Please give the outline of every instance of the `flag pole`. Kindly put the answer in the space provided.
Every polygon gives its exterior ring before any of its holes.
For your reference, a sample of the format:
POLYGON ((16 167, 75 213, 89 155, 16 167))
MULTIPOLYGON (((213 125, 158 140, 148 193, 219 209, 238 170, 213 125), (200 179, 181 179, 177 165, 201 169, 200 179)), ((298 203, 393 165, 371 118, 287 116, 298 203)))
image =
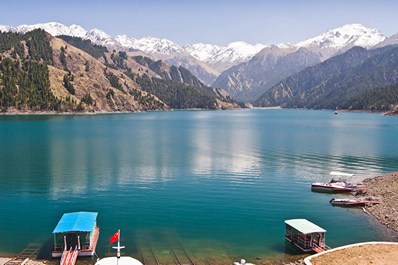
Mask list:
POLYGON ((120 229, 118 229, 118 240, 117 255, 118 260, 120 257, 120 229))
POLYGON ((117 250, 117 259, 120 259, 121 255, 120 253, 120 249, 126 248, 124 246, 120 246, 120 230, 119 228, 117 233, 118 241, 117 247, 112 247, 112 248, 117 250))

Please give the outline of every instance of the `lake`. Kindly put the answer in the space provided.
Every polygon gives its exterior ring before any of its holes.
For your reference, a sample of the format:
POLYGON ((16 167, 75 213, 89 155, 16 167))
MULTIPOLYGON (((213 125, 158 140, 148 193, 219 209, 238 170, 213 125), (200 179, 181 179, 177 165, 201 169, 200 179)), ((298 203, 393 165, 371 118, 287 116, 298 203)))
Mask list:
POLYGON ((284 219, 306 218, 327 230, 326 243, 333 247, 361 241, 382 240, 388 238, 388 232, 360 210, 332 207, 329 203, 331 195, 310 192, 310 183, 316 181, 329 181, 329 171, 353 172, 358 179, 398 171, 398 117, 386 117, 376 114, 343 112, 336 116, 330 111, 253 109, 229 111, 179 111, 100 115, 72 115, 0 116, 0 248, 0 255, 18 254, 28 243, 42 244, 42 257, 49 257, 52 243, 52 231, 64 212, 94 211, 99 213, 98 220, 101 231, 97 252, 100 258, 110 251, 109 237, 121 228, 121 239, 126 253, 138 257, 138 246, 142 240, 151 242, 159 253, 167 247, 169 240, 178 240, 195 257, 217 256, 237 258, 244 257, 250 261, 256 257, 278 256, 290 251, 284 241, 284 219))

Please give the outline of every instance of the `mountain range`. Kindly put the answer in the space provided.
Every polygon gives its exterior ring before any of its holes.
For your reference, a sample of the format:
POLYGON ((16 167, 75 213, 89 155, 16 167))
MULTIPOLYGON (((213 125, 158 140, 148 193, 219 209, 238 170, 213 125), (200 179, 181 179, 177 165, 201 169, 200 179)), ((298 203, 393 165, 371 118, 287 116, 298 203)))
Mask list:
POLYGON ((294 44, 289 44, 267 47, 262 50, 248 61, 233 67, 223 72, 216 80, 212 86, 225 88, 230 95, 238 100, 249 101, 254 101, 263 93, 269 89, 281 80, 306 68, 321 62, 331 57, 344 52, 353 47, 358 46, 366 48, 371 48, 384 41, 386 37, 376 30, 367 28, 359 24, 351 24, 332 30, 326 32, 316 37, 294 44))
POLYGON ((367 49, 374 49, 391 45, 398 44, 398 34, 388 38, 376 29, 368 28, 360 24, 350 24, 331 30, 309 39, 292 44, 280 44, 276 45, 260 44, 251 45, 243 41, 233 42, 225 46, 199 43, 190 45, 181 46, 170 40, 153 37, 147 37, 138 39, 124 35, 118 35, 114 37, 99 29, 86 30, 80 26, 76 25, 66 26, 59 23, 52 22, 43 24, 12 26, 0 26, 0 31, 24 33, 37 28, 41 28, 54 36, 63 36, 78 37, 106 47, 110 50, 127 52, 133 56, 142 56, 147 57, 154 61, 160 60, 167 64, 187 69, 205 85, 209 85, 224 90, 233 98, 243 102, 254 102, 258 105, 269 105, 272 100, 267 98, 264 102, 264 95, 281 81, 298 73, 342 54, 357 46, 367 49))
POLYGON ((263 94, 254 104, 262 107, 279 106, 293 108, 308 108, 315 109, 326 108, 330 109, 342 107, 348 109, 352 107, 346 103, 366 92, 375 88, 398 83, 398 46, 386 46, 386 47, 368 50, 361 47, 354 47, 342 54, 331 58, 321 63, 305 69, 283 80, 263 94))
MULTIPOLYGON (((94 44, 89 40, 74 36, 61 35, 55 37, 41 29, 34 29, 23 34, 10 32, 0 32, 0 108, 3 112, 14 111, 27 111, 92 112, 113 112, 117 111, 128 112, 153 110, 198 108, 209 109, 234 108, 239 107, 223 91, 206 86, 184 67, 170 65, 161 61, 157 61, 141 56, 137 56, 134 52, 109 50, 105 47, 94 44)), ((71 32, 62 30, 62 33, 71 32)))
POLYGON ((147 37, 139 39, 133 38, 126 35, 118 35, 114 37, 99 29, 84 30, 81 26, 77 25, 66 26, 60 23, 54 22, 45 23, 30 25, 8 26, 0 25, 0 31, 6 32, 11 31, 11 32, 24 33, 39 28, 43 29, 54 36, 64 35, 83 38, 91 40, 93 43, 107 47, 111 49, 130 49, 143 51, 145 55, 157 60, 162 60, 168 63, 180 66, 184 66, 201 79, 205 83, 210 85, 222 71, 231 66, 248 60, 265 46, 260 44, 252 45, 245 42, 234 42, 224 47, 210 44, 196 44, 183 47, 170 40, 151 37, 147 37))

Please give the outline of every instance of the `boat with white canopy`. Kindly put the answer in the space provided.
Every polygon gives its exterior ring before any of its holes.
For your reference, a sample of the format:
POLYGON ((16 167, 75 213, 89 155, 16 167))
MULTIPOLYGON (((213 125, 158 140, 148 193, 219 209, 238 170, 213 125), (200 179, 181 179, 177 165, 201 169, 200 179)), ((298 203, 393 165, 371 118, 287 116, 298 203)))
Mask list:
POLYGON ((347 179, 350 178, 350 179, 355 175, 348 173, 333 171, 329 173, 332 177, 331 181, 325 183, 319 182, 315 182, 311 184, 311 190, 315 192, 337 193, 346 192, 351 192, 363 189, 363 184, 360 182, 353 182, 347 179))

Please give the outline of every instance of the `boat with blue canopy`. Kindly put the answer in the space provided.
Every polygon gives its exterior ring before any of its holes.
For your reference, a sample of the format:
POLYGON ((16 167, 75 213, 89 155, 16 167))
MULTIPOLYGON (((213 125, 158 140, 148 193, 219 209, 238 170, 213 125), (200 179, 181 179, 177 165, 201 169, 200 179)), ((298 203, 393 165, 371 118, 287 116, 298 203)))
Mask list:
POLYGON ((94 256, 96 247, 99 236, 99 228, 97 225, 97 212, 73 212, 71 213, 65 213, 59 221, 53 232, 54 238, 54 244, 52 254, 52 258, 61 257, 61 265, 65 263, 70 265, 72 260, 76 260, 78 256, 94 256))

